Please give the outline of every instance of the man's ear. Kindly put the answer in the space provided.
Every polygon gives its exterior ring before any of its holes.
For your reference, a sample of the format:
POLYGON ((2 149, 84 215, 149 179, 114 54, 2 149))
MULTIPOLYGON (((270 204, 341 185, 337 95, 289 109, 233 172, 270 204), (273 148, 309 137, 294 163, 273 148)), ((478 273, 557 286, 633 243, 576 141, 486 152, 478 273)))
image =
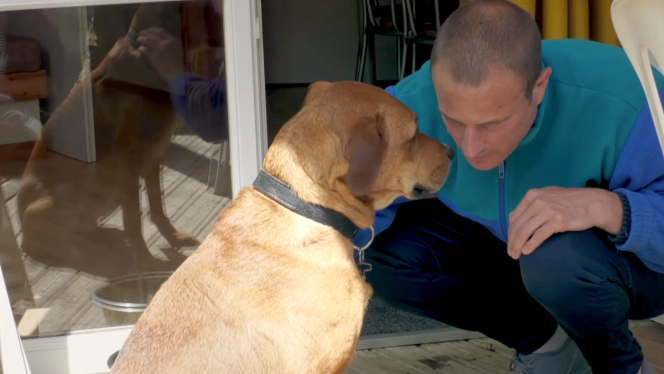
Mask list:
POLYGON ((383 136, 384 130, 384 125, 382 116, 378 115, 367 123, 366 120, 356 125, 353 129, 345 149, 346 156, 349 160, 350 165, 347 173, 344 179, 347 186, 353 193, 357 197, 363 197, 369 194, 377 178, 383 159, 386 148, 386 143, 383 136))
POLYGON ((551 67, 548 67, 541 71, 533 87, 532 98, 535 102, 536 105, 539 105, 542 101, 544 97, 545 91, 549 81, 550 76, 552 72, 551 67))

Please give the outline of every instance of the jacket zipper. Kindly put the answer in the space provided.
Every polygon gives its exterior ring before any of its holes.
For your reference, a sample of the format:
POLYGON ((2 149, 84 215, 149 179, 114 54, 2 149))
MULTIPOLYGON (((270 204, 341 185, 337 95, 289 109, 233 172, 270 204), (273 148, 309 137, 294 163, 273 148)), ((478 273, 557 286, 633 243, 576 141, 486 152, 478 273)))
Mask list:
POLYGON ((506 161, 502 161, 504 162, 499 165, 499 200, 500 220, 501 228, 504 236, 507 241, 507 224, 506 220, 505 195, 505 177, 506 161))

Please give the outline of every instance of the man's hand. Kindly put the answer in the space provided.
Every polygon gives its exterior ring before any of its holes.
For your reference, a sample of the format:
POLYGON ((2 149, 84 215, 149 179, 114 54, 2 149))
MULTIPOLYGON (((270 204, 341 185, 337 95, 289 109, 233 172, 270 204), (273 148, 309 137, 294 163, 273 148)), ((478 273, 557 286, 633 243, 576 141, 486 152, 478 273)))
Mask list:
POLYGON ((150 60, 151 63, 163 78, 170 82, 177 76, 183 73, 183 66, 184 60, 182 46, 175 38, 162 29, 158 28, 148 28, 150 29, 140 31, 137 41, 141 44, 139 51, 150 60))
POLYGON ((598 227, 613 235, 618 234, 622 224, 622 207, 619 196, 615 193, 600 189, 590 188, 572 188, 548 187, 547 188, 530 190, 516 208, 509 216, 508 253, 513 259, 518 259, 522 254, 527 255, 531 253, 553 234, 572 231, 582 231, 594 227, 598 227))

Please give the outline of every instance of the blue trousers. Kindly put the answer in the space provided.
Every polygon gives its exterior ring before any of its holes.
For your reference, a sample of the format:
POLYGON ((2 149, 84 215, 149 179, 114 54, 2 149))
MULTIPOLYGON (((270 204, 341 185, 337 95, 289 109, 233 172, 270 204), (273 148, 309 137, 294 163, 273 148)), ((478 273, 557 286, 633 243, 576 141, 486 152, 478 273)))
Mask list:
POLYGON ((374 268, 365 275, 374 289, 374 298, 396 308, 432 318, 458 328, 480 332, 524 354, 532 353, 550 339, 559 324, 577 344, 596 374, 611 373, 637 373, 643 359, 640 346, 629 330, 628 319, 645 319, 664 314, 664 275, 651 271, 632 253, 618 251, 603 231, 595 230, 558 234, 550 238, 532 254, 515 261, 507 255, 506 245, 482 226, 455 214, 436 199, 408 203, 401 206, 391 227, 377 237, 365 256, 374 268))

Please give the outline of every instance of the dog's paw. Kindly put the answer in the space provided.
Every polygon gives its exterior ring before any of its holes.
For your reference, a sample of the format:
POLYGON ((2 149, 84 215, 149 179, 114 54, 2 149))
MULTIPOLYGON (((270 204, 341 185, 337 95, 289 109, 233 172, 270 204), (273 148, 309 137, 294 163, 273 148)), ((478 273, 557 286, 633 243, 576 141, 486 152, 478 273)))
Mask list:
POLYGON ((179 248, 196 246, 201 245, 197 238, 189 234, 177 231, 171 236, 171 237, 167 239, 169 243, 172 247, 177 249, 179 248))
POLYGON ((144 240, 131 240, 130 238, 129 242, 134 262, 133 266, 136 266, 136 270, 144 272, 161 271, 163 267, 162 263, 164 262, 154 257, 149 250, 144 240))

